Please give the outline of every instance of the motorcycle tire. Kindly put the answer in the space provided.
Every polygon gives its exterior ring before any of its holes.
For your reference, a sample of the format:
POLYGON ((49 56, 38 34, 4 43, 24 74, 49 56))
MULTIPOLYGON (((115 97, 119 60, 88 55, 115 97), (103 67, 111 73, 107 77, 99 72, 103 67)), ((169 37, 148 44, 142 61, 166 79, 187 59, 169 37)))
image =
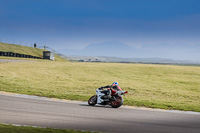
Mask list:
POLYGON ((97 102, 97 96, 95 95, 93 96, 88 100, 88 104, 91 106, 94 106, 97 102))
POLYGON ((111 101, 111 107, 116 108, 120 107, 123 103, 123 98, 120 96, 115 96, 116 101, 115 99, 115 101, 111 101))

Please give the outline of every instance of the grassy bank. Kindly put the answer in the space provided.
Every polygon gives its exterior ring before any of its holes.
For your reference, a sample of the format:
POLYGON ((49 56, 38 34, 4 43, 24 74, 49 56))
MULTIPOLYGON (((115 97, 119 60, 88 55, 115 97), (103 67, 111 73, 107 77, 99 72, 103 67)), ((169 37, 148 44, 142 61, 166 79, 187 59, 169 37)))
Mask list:
POLYGON ((0 51, 9 52, 24 54, 29 55, 40 57, 43 57, 43 51, 45 50, 41 49, 30 47, 20 45, 10 44, 4 43, 0 43, 0 51))
POLYGON ((200 67, 182 66, 155 65, 133 64, 105 63, 82 63, 60 62, 47 61, 43 62, 0 63, 0 90, 4 91, 27 94, 65 99, 78 100, 88 100, 90 96, 95 95, 95 89, 101 86, 108 85, 114 81, 118 81, 122 89, 129 91, 129 92, 125 98, 125 103, 123 104, 129 105, 150 107, 157 108, 169 109, 188 110, 200 112, 200 67))
POLYGON ((10 125, 0 124, 0 133, 90 133, 92 132, 83 131, 69 130, 59 129, 43 128, 34 127, 22 126, 16 126, 10 125))
MULTIPOLYGON (((43 51, 44 51, 46 50, 42 49, 30 47, 19 45, 12 44, 2 43, 0 41, 0 51, 9 52, 17 53, 22 54, 30 55, 39 57, 43 58, 43 51)), ((37 60, 35 59, 26 58, 12 57, 0 56, 0 59, 8 59, 23 60, 37 60)), ((59 57, 59 56, 55 54, 55 61, 59 61, 66 62, 68 61, 64 59, 65 58, 59 57)), ((41 60, 40 58, 39 60, 41 60)))

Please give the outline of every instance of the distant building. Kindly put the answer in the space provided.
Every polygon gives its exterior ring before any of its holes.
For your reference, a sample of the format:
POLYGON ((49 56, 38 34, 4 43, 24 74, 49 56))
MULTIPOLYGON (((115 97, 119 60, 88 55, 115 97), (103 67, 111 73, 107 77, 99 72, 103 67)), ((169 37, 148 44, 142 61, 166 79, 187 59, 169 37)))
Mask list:
POLYGON ((55 60, 55 54, 53 52, 49 51, 43 51, 43 59, 55 60))

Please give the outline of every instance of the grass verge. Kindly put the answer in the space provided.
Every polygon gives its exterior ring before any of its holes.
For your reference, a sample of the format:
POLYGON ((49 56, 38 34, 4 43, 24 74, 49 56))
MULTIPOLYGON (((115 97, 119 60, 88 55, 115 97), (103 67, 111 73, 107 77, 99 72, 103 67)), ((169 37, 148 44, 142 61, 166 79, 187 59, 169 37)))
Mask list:
POLYGON ((80 131, 74 130, 60 129, 44 128, 35 127, 23 126, 16 126, 10 125, 0 124, 0 133, 92 133, 88 131, 80 131))
POLYGON ((87 101, 91 96, 95 94, 95 89, 101 86, 108 85, 115 81, 119 82, 121 88, 129 92, 125 98, 124 104, 134 106, 139 106, 155 108, 170 109, 195 111, 200 112, 200 67, 184 66, 137 64, 104 63, 90 63, 60 62, 47 61, 43 62, 36 62, 0 63, 0 91, 4 91, 11 92, 34 95, 59 98, 61 99, 80 100, 87 101))

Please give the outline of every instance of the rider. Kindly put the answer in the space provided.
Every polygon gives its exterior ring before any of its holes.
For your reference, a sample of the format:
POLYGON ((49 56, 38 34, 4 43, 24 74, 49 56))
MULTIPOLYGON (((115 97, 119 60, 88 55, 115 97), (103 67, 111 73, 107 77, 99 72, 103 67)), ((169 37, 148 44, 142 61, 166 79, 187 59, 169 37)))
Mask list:
POLYGON ((104 89, 105 94, 104 98, 107 99, 111 99, 111 93, 114 92, 121 90, 121 88, 119 86, 118 82, 113 82, 112 85, 109 85, 98 88, 101 90, 103 90, 103 88, 109 88, 105 90, 104 89))

